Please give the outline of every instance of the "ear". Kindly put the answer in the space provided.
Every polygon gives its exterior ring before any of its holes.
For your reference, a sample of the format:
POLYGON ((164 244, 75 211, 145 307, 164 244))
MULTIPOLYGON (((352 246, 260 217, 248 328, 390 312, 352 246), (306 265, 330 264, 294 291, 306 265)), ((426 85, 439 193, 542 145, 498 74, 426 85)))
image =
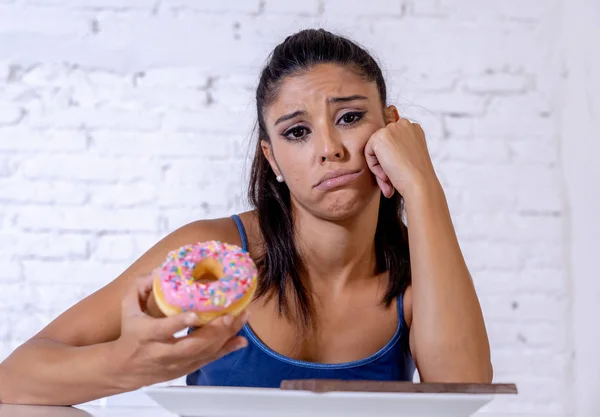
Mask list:
POLYGON ((390 105, 385 108, 384 112, 386 125, 388 124, 397 122, 400 118, 399 113, 395 105, 390 105))
POLYGON ((264 139, 260 141, 261 148, 263 153, 265 157, 268 161, 270 165, 276 176, 281 174, 280 173, 277 168, 277 165, 274 159, 271 144, 264 139))

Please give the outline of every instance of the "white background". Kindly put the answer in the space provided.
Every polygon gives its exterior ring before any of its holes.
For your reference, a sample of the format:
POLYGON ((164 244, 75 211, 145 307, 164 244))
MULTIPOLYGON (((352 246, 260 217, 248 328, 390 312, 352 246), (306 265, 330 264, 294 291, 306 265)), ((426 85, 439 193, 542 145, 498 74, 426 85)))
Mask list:
POLYGON ((162 236, 189 221, 232 214, 244 210, 246 162, 253 147, 254 91, 261 66, 271 49, 288 35, 305 27, 323 27, 349 36, 366 46, 381 61, 390 91, 390 102, 424 126, 436 167, 448 197, 459 238, 478 289, 492 343, 496 382, 517 382, 520 396, 494 401, 491 411, 587 416, 600 415, 600 401, 595 394, 600 386, 598 300, 600 289, 596 260, 599 254, 600 106, 600 6, 596 0, 308 0, 304 1, 238 0, 225 2, 185 0, 0 0, 0 360, 76 301, 110 281, 162 236))

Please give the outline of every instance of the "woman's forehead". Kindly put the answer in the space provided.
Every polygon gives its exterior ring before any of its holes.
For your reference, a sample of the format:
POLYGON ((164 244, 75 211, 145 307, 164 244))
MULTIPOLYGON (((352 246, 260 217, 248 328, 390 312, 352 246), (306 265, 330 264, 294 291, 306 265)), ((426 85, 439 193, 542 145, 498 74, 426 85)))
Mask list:
MULTIPOLYGON (((348 97, 358 95, 364 96, 371 100, 378 99, 378 93, 376 83, 367 81, 353 70, 334 64, 322 64, 298 74, 286 77, 279 86, 277 97, 268 108, 277 112, 289 110, 293 111, 313 103, 324 103, 333 98, 340 97, 348 97)), ((267 111, 267 117, 273 116, 271 111, 267 111)))

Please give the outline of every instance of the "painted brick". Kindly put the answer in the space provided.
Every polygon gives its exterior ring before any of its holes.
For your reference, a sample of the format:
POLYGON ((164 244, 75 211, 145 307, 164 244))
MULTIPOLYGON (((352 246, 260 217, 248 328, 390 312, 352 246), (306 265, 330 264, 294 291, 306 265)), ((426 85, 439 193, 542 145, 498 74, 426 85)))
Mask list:
POLYGON ((156 227, 156 213, 150 209, 121 209, 117 210, 93 207, 58 207, 51 210, 44 207, 26 206, 18 214, 16 220, 16 226, 24 230, 33 231, 79 231, 83 232, 104 231, 124 232, 133 231, 154 231, 156 227))
POLYGON ((0 0, 0 233, 0 360, 60 313, 116 277, 139 256, 172 230, 194 220, 225 216, 247 209, 244 188, 255 143, 255 89, 268 53, 289 34, 306 27, 321 27, 349 36, 367 48, 381 64, 388 86, 388 103, 397 105, 402 115, 422 125, 452 213, 459 240, 481 301, 492 346, 496 380, 518 383, 519 398, 497 398, 487 408, 493 415, 565 415, 573 402, 568 389, 573 382, 570 306, 572 289, 568 253, 569 196, 563 188, 560 134, 563 76, 568 76, 558 46, 562 2, 555 0, 509 0, 491 3, 478 0, 376 0, 371 2, 331 0, 308 1, 234 0, 228 2, 185 0, 0 0))

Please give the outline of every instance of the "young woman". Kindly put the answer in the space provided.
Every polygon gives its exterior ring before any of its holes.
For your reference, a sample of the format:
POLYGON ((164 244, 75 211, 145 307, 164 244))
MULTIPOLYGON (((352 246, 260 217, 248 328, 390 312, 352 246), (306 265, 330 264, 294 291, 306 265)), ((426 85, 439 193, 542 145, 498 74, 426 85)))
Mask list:
POLYGON ((421 126, 400 117, 395 107, 387 102, 386 87, 380 68, 369 53, 351 41, 323 30, 306 30, 289 37, 274 50, 260 78, 256 94, 258 134, 249 189, 253 210, 226 218, 196 221, 176 230, 159 242, 112 282, 72 307, 17 349, 0 366, 0 401, 15 403, 44 404, 76 404, 187 375, 187 384, 277 387, 282 379, 321 378, 389 380, 411 380, 416 366, 422 381, 451 382, 490 382, 492 378, 489 343, 478 299, 458 244, 443 191, 435 174, 421 126), (245 313, 237 317, 223 316, 200 328, 188 314, 164 318, 151 295, 151 272, 160 265, 168 252, 184 244, 218 239, 241 246, 256 260, 260 275, 258 292, 245 313), (173 338, 175 332, 192 328, 185 337, 173 338))

